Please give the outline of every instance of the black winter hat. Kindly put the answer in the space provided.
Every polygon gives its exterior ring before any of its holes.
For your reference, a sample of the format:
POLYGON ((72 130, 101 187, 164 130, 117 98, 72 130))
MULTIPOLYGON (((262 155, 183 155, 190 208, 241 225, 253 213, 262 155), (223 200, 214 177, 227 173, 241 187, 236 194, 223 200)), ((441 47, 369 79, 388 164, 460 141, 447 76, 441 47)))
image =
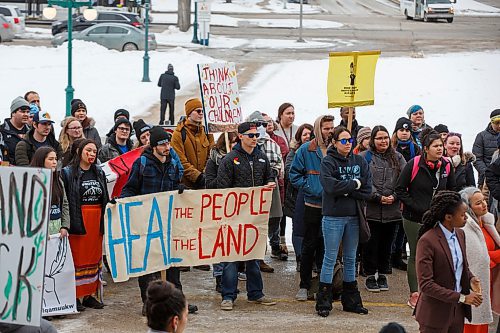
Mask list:
POLYGON ((115 122, 117 118, 121 116, 125 116, 128 120, 130 119, 130 115, 129 111, 128 111, 124 109, 119 109, 115 111, 114 116, 114 120, 115 122))
POLYGON ((443 124, 438 124, 438 125, 434 127, 434 130, 438 132, 439 133, 449 133, 449 130, 447 126, 443 124))
POLYGON ((127 119, 121 118, 117 120, 114 125, 113 130, 114 131, 116 131, 119 126, 119 125, 124 124, 126 124, 130 126, 130 129, 132 129, 132 126, 129 120, 127 119))
POLYGON ((497 109, 493 110, 490 114, 490 119, 500 116, 500 109, 497 109))
POLYGON ((407 118, 403 117, 402 117, 398 119, 393 133, 397 132, 400 129, 407 129, 411 130, 412 121, 407 118))
POLYGON ((240 124, 239 123, 238 129, 238 133, 242 134, 246 132, 251 129, 256 129, 257 127, 255 123, 253 122, 244 122, 240 124))
POLYGON ((84 109, 87 113, 87 109, 85 104, 79 99, 73 99, 71 102, 71 115, 74 117, 77 110, 82 109, 84 109))
POLYGON ((133 126, 137 139, 140 140, 141 135, 145 133, 146 132, 151 130, 151 126, 145 123, 143 119, 139 119, 136 121, 134 121, 133 126))
POLYGON ((150 131, 150 145, 151 147, 155 147, 157 146, 171 141, 171 137, 170 133, 166 132, 163 128, 158 126, 154 126, 150 131))

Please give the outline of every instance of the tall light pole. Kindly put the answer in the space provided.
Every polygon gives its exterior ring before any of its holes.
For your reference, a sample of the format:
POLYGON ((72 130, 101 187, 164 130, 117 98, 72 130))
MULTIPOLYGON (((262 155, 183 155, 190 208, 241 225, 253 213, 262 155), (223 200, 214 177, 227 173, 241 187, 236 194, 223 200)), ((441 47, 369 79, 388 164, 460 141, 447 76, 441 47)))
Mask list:
POLYGON ((297 41, 298 42, 305 42, 305 41, 302 36, 303 34, 303 0, 300 0, 300 6, 299 23, 299 37, 297 41))
POLYGON ((145 5, 144 3, 145 11, 145 52, 143 58, 143 75, 142 82, 151 82, 150 78, 149 77, 149 60, 150 58, 148 54, 149 42, 149 18, 150 0, 145 0, 145 5))
POLYGON ((71 104, 74 94, 74 89, 72 85, 72 27, 73 29, 72 16, 73 8, 78 8, 86 6, 90 7, 84 11, 84 18, 89 21, 97 19, 97 11, 92 8, 92 0, 88 1, 62 0, 48 0, 48 6, 43 11, 44 16, 49 19, 53 19, 56 17, 57 13, 56 9, 52 6, 56 5, 68 9, 68 20, 67 24, 68 34, 68 69, 67 73, 68 81, 66 89, 65 87, 66 97, 66 116, 71 116, 71 104))
POLYGON ((200 42, 198 39, 198 12, 197 8, 198 6, 198 2, 199 1, 195 0, 194 4, 195 6, 194 14, 193 33, 192 43, 199 44, 200 42))

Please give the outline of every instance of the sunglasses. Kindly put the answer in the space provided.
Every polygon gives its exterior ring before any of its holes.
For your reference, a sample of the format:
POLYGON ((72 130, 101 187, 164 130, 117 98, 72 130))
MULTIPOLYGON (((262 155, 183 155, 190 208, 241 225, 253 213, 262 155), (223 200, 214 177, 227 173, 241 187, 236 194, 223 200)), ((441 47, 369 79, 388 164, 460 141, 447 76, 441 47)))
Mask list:
POLYGON ((203 113, 203 109, 195 109, 194 111, 198 113, 198 114, 202 114, 203 113))
POLYGON ((345 139, 336 140, 336 141, 341 143, 342 145, 346 145, 348 143, 353 144, 354 140, 353 138, 346 139, 344 138, 345 139))
POLYGON ((263 121, 257 121, 255 122, 254 122, 257 127, 264 126, 262 127, 267 127, 267 126, 269 122, 263 121))
POLYGON ((242 135, 246 135, 247 136, 251 139, 253 139, 255 136, 255 138, 259 138, 260 134, 261 133, 242 133, 242 135))

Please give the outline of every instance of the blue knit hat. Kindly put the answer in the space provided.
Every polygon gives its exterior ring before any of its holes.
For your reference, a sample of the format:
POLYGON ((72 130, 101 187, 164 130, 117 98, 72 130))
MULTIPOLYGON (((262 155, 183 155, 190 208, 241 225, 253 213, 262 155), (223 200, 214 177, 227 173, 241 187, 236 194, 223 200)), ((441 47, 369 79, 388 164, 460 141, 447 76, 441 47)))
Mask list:
POLYGON ((409 118, 411 115, 412 114, 420 110, 424 110, 423 109, 420 105, 413 105, 407 110, 407 114, 409 118))

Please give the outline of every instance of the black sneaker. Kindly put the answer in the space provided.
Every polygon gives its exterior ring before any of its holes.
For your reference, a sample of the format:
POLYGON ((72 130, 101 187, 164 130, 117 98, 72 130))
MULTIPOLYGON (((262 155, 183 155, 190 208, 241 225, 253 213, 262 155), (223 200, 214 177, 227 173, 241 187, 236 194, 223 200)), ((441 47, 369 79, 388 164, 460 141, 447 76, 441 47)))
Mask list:
POLYGON ((104 304, 98 301, 93 297, 92 296, 88 296, 83 299, 82 305, 87 308, 99 309, 103 309, 104 308, 104 304))
POLYGON ((76 303, 77 311, 80 312, 85 311, 86 308, 83 306, 79 299, 76 299, 76 303))
POLYGON ((380 288, 374 275, 370 275, 372 276, 368 276, 365 283, 366 289, 371 292, 380 292, 380 288))
POLYGON ((271 252, 271 258, 276 259, 280 259, 281 257, 281 249, 278 247, 274 248, 273 248, 271 252))
POLYGON ((379 274, 379 276, 376 283, 377 283, 380 290, 381 291, 388 291, 389 289, 386 276, 384 275, 379 274))
POLYGON ((198 311, 198 307, 195 305, 188 304, 188 313, 192 314, 197 312, 198 311))

